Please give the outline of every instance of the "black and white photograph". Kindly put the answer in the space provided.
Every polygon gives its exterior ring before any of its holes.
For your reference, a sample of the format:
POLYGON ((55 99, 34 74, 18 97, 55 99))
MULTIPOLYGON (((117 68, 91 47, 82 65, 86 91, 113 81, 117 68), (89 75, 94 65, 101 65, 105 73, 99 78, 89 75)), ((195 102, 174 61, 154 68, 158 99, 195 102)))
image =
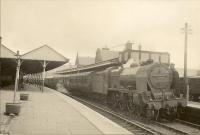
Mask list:
POLYGON ((200 135, 200 12, 200 0, 0 0, 0 135, 200 135))

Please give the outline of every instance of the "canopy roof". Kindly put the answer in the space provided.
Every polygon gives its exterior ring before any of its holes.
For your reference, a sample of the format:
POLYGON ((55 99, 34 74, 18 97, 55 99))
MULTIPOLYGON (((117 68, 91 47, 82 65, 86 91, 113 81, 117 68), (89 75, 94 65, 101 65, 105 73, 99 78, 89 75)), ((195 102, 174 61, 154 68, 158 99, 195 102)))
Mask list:
POLYGON ((83 72, 91 71, 96 70, 94 71, 105 69, 109 67, 114 66, 120 65, 120 64, 117 58, 109 60, 106 61, 103 61, 92 64, 79 67, 73 68, 68 69, 60 71, 57 71, 57 73, 62 74, 68 74, 75 73, 80 72, 78 73, 83 72))
MULTIPOLYGON (((16 53, 9 49, 5 46, 4 45, 0 45, 0 77, 4 76, 8 76, 10 77, 12 76, 14 78, 16 70, 16 59, 15 61, 16 57, 16 53)), ((3 85, 1 82, 2 81, 0 78, 0 86, 3 85)))
MULTIPOLYGON (((21 68, 23 72, 23 73, 27 74, 38 73, 43 71, 43 65, 42 67, 43 61, 41 60, 42 61, 38 60, 24 60, 22 63, 21 68)), ((53 69, 62 65, 66 63, 67 62, 62 61, 64 62, 60 61, 49 61, 48 60, 47 65, 45 69, 47 71, 53 69)))
POLYGON ((55 50, 50 47, 46 45, 42 46, 22 55, 21 58, 23 61, 22 65, 22 69, 25 74, 32 73, 36 73, 41 72, 43 71, 43 67, 42 65, 44 61, 45 61, 47 65, 46 67, 46 71, 47 71, 60 66, 68 62, 69 60, 59 53, 55 51, 55 50))
MULTIPOLYGON (((42 65, 44 61, 47 63, 46 70, 47 71, 60 66, 68 62, 69 60, 59 53, 57 52, 53 49, 46 45, 44 45, 20 56, 20 57, 22 61, 21 70, 26 74, 42 72, 43 71, 43 67, 42 65)), ((16 55, 16 53, 12 51, 3 45, 1 45, 0 48, 0 54, 1 62, 6 61, 6 63, 12 63, 14 63, 12 65, 16 66, 16 63, 12 61, 17 58, 16 55)), ((8 65, 10 68, 10 64, 8 65)))
POLYGON ((53 61, 68 62, 69 60, 62 55, 57 52, 53 49, 47 45, 43 45, 45 46, 42 46, 31 51, 22 55, 21 58, 21 59, 28 60, 38 60, 53 61))
POLYGON ((0 46, 0 58, 7 58, 10 59, 8 58, 15 59, 16 59, 16 53, 11 50, 2 44, 0 46))

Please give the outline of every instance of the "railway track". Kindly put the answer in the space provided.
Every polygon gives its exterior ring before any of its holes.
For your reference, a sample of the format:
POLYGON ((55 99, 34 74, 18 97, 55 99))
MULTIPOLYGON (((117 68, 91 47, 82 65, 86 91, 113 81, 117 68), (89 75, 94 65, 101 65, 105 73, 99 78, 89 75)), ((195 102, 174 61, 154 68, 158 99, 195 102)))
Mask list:
MULTIPOLYGON (((186 131, 181 130, 183 129, 172 127, 174 126, 170 126, 170 124, 164 123, 154 121, 151 123, 153 123, 160 126, 168 129, 178 134, 189 135, 190 135, 190 133, 186 131)), ((178 125, 177 123, 176 125, 178 125)), ((172 125, 172 122, 171 123, 172 125)))
POLYGON ((137 135, 170 135, 199 135, 200 133, 200 125, 195 124, 180 120, 176 119, 176 120, 172 122, 172 121, 159 122, 150 120, 147 122, 142 121, 142 122, 137 120, 131 119, 128 117, 120 113, 113 111, 110 109, 106 107, 102 107, 102 105, 98 105, 94 103, 90 103, 92 102, 75 96, 69 95, 67 95, 75 99, 91 108, 100 113, 106 117, 119 124, 126 129, 131 132, 137 135))
POLYGON ((131 132, 137 135, 159 135, 160 133, 153 131, 153 130, 146 127, 141 123, 132 121, 126 118, 119 114, 112 111, 110 111, 101 107, 98 106, 92 103, 82 99, 74 96, 68 95, 69 96, 88 106, 91 106, 89 107, 94 109, 99 111, 98 112, 102 114, 113 121, 119 124, 126 129, 131 132))
POLYGON ((187 125, 191 126, 195 128, 200 129, 200 125, 196 124, 186 121, 178 119, 176 119, 176 123, 177 122, 187 125))
POLYGON ((165 121, 165 122, 163 121, 162 123, 160 122, 153 121, 154 123, 169 129, 169 130, 173 130, 173 131, 181 134, 190 135, 199 135, 200 133, 200 125, 199 125, 185 121, 178 119, 177 119, 173 121, 165 121))

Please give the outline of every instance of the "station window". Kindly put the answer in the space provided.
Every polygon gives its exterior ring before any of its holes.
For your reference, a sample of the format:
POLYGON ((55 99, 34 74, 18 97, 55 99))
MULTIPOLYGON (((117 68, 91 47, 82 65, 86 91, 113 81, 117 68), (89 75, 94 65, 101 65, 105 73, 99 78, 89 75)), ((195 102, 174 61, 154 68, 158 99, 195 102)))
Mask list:
POLYGON ((164 63, 168 63, 169 65, 169 55, 167 54, 161 54, 161 62, 164 63))
POLYGON ((142 52, 141 55, 141 61, 147 61, 149 58, 149 53, 142 52))
POLYGON ((139 61, 139 52, 132 52, 131 55, 131 59, 132 57, 134 61, 137 62, 139 61))
POLYGON ((151 56, 151 60, 152 58, 153 62, 159 62, 159 60, 160 54, 156 53, 152 53, 151 56))

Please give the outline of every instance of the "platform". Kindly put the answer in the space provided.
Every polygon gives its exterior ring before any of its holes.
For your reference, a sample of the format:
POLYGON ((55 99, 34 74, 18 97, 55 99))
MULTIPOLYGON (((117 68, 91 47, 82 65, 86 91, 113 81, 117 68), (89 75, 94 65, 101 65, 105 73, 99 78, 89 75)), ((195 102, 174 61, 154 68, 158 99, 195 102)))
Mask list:
POLYGON ((193 123, 200 124, 200 103, 196 102, 189 101, 186 108, 186 116, 185 114, 184 119, 193 123))
MULTIPOLYGON (((113 122, 96 112, 78 102, 71 98, 58 92, 46 87, 43 93, 37 88, 33 86, 26 85, 25 87, 26 91, 21 91, 17 93, 17 99, 19 99, 19 93, 29 93, 29 101, 21 101, 21 110, 20 114, 12 119, 9 124, 7 131, 11 134, 64 134, 73 135, 92 134, 90 135, 97 134, 104 134, 115 135, 117 134, 122 135, 133 134, 128 131, 117 124, 113 122)), ((5 102, 9 102, 12 101, 13 95, 13 91, 7 91, 1 90, 1 102, 0 107, 4 106, 0 113, 5 112, 5 102)), ((8 120, 8 115, 7 118, 8 120)))
POLYGON ((187 106, 190 107, 200 109, 200 103, 198 102, 188 101, 188 102, 187 106))

